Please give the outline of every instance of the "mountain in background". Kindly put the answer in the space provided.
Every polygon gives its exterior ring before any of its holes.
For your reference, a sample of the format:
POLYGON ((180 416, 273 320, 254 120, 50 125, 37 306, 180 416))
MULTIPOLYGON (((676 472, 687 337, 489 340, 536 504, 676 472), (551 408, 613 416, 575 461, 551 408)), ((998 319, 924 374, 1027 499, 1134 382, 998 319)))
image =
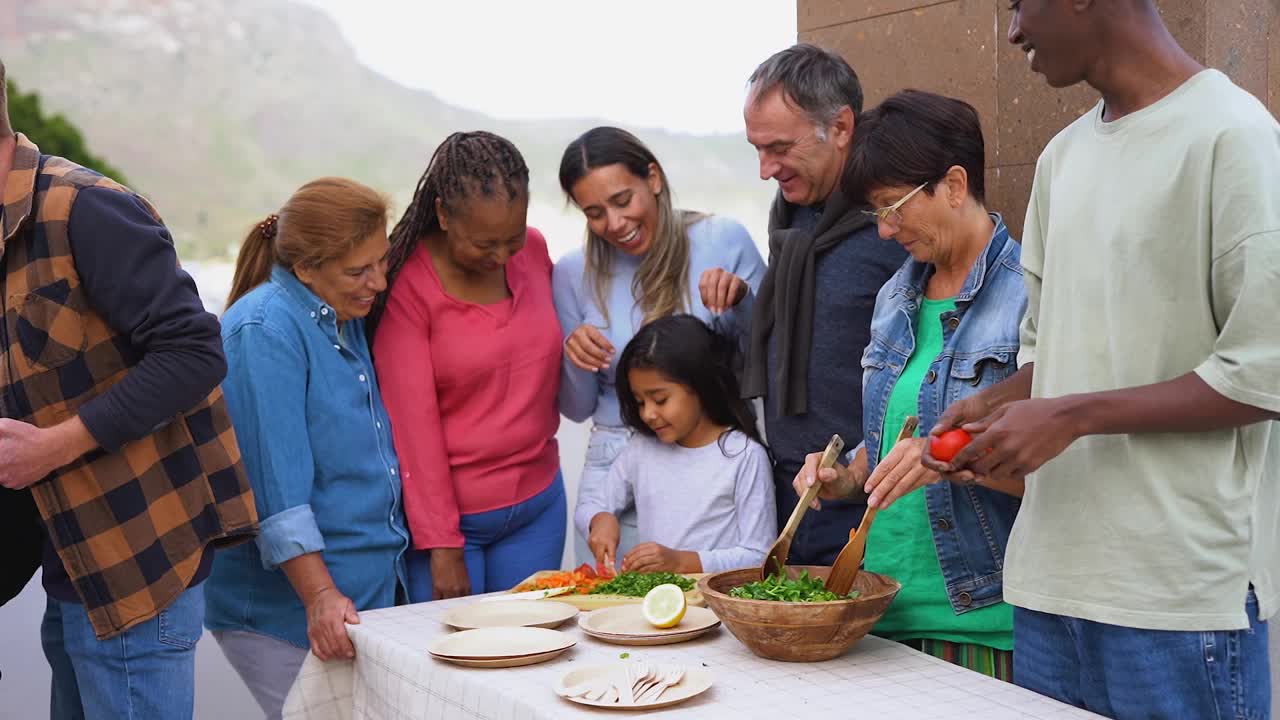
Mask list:
MULTIPOLYGON (((21 88, 38 92, 49 111, 63 113, 82 129, 92 150, 123 170, 136 190, 152 199, 173 231, 184 259, 226 259, 252 224, 279 207, 300 184, 322 175, 349 176, 391 194, 402 212, 435 146, 451 131, 486 129, 510 138, 521 149, 533 173, 530 223, 544 229, 556 254, 581 243, 582 215, 567 211, 556 177, 561 151, 574 136, 602 122, 589 119, 526 121, 498 119, 448 105, 430 93, 400 86, 361 64, 333 21, 320 10, 282 0, 40 0, 0 0, 0 56, 21 88)), ((745 223, 761 246, 772 185, 758 181, 755 156, 741 135, 695 136, 629 127, 647 142, 663 163, 682 206, 730 215, 745 223)), ((454 67, 441 67, 439 72, 466 72, 466 59, 454 67)))

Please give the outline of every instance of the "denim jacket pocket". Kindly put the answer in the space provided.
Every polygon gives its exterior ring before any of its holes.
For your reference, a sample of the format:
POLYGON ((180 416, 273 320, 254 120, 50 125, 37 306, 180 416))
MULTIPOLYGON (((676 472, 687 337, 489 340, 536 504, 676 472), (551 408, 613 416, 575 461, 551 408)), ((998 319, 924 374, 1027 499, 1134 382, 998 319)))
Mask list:
POLYGON ((952 362, 950 374, 953 380, 949 388, 949 402, 953 402, 961 397, 973 394, 977 391, 1006 379, 1016 371, 1016 350, 987 350, 954 358, 952 362))

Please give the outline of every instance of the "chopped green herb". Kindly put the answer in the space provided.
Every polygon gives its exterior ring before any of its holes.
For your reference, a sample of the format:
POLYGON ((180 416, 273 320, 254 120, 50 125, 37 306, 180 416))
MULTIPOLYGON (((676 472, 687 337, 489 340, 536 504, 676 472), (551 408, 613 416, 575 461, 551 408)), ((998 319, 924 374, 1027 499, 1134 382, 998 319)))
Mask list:
POLYGON ((664 584, 675 584, 685 591, 692 590, 695 585, 694 581, 684 576, 666 572, 654 573, 625 572, 612 579, 596 586, 591 590, 591 594, 607 594, 622 595, 634 597, 643 597, 656 586, 664 584))
POLYGON ((802 571, 801 575, 793 580, 780 573, 770 575, 764 579, 731 589, 729 594, 733 597, 748 599, 793 602, 824 602, 848 599, 856 599, 860 594, 855 589, 846 596, 840 596, 826 589, 821 578, 809 576, 808 571, 802 571))
POLYGON ((624 652, 619 655, 620 659, 627 659, 631 656, 629 652, 624 652))

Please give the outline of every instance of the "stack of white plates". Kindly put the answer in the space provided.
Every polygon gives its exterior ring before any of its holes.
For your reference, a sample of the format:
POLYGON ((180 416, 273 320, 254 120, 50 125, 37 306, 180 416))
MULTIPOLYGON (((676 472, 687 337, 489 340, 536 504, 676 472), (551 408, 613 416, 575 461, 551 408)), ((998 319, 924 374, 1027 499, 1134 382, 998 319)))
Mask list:
POLYGON ((720 626, 720 621, 711 610, 699 607, 688 607, 685 615, 676 626, 663 629, 654 627, 643 616, 642 605, 622 605, 598 610, 579 616, 578 625, 585 634, 602 641, 620 645, 649 646, 671 644, 694 639, 720 626))
POLYGON ((428 650, 434 658, 464 666, 496 668, 530 665, 546 661, 558 656, 573 646, 575 642, 569 635, 555 630, 532 627, 490 627, 463 631, 442 636, 432 643, 428 650))

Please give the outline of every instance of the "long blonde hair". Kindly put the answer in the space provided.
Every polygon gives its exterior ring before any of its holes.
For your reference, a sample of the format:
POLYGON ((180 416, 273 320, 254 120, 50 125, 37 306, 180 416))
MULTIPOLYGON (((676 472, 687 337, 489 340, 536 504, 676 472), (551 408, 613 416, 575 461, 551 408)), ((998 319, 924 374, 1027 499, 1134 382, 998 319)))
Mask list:
MULTIPOLYGON (((643 314, 643 323, 688 310, 690 252, 689 227, 706 216, 702 213, 677 209, 673 206, 671 187, 661 165, 651 151, 631 133, 615 127, 597 127, 576 138, 566 149, 560 166, 559 179, 563 190, 572 202, 572 187, 593 169, 621 163, 635 177, 648 178, 652 166, 659 175, 663 189, 656 196, 658 219, 653 241, 632 281, 632 295, 643 314)), ((595 301, 606 322, 610 322, 607 300, 613 277, 612 268, 615 249, 605 240, 587 227, 584 276, 590 279, 595 301)))
POLYGON ((227 307, 268 279, 275 264, 291 270, 296 265, 314 267, 343 257, 380 228, 385 228, 388 214, 388 203, 385 196, 360 183, 343 178, 325 177, 307 183, 297 190, 279 211, 256 224, 249 232, 240 248, 227 307))

